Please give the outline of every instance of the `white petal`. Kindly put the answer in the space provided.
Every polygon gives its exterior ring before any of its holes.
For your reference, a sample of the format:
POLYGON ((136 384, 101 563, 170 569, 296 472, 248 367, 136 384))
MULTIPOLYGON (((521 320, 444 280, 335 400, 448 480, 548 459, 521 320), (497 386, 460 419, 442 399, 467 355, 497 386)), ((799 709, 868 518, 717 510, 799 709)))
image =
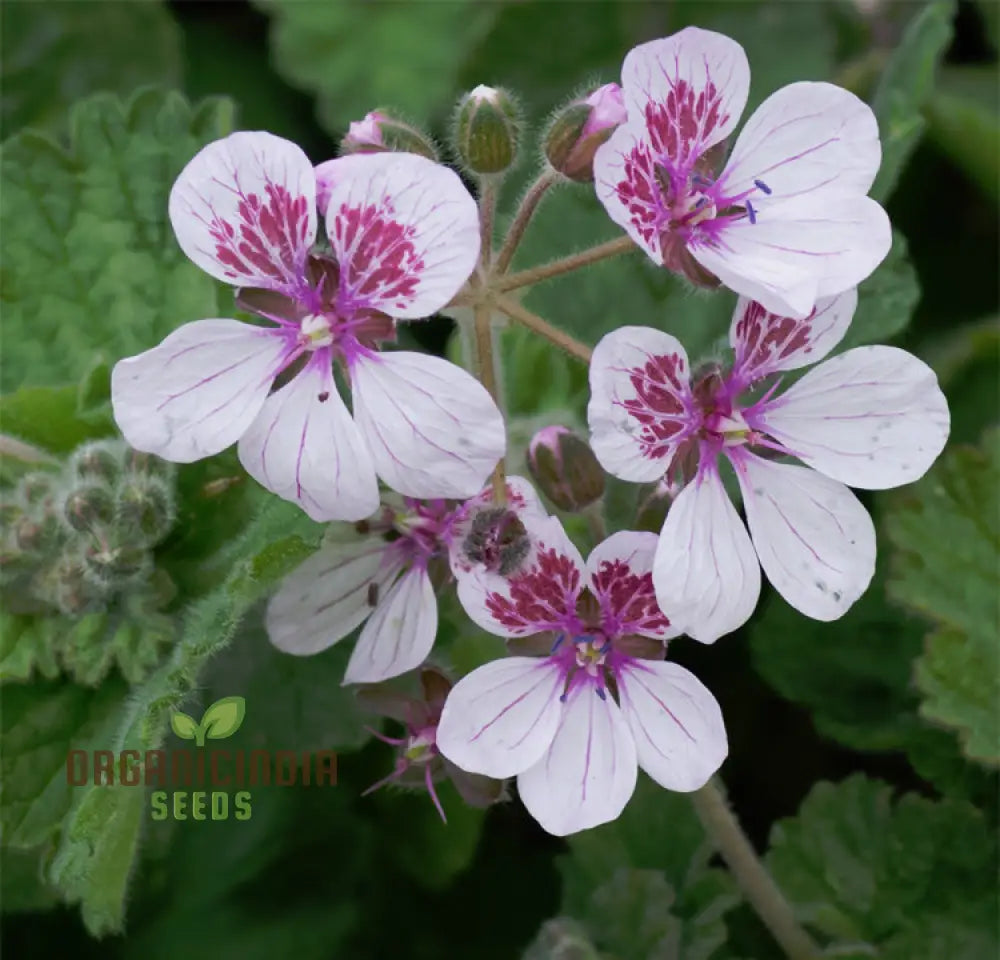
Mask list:
POLYGON ((813 313, 802 319, 778 316, 767 312, 760 304, 742 297, 738 301, 732 320, 729 337, 737 357, 730 380, 744 386, 776 372, 797 369, 819 361, 839 343, 847 332, 857 304, 857 290, 853 288, 836 297, 818 300, 813 313))
MULTIPOLYGON (((466 553, 466 540, 472 530, 473 520, 480 511, 493 507, 493 489, 491 483, 476 496, 466 501, 453 523, 449 545, 449 561, 453 574, 457 579, 482 566, 466 553)), ((506 478, 507 504, 509 511, 523 523, 544 520, 548 516, 539 496, 530 483, 522 477, 511 475, 506 478)))
POLYGON ((506 576, 479 567, 457 578, 458 597, 465 611, 475 623, 491 633, 505 637, 528 636, 547 631, 574 631, 583 629, 576 615, 576 601, 586 581, 586 567, 578 551, 567 536, 558 518, 552 517, 540 520, 526 516, 523 520, 530 542, 529 553, 516 571, 506 576))
POLYGON ((924 474, 944 448, 950 430, 949 408, 932 369, 904 350, 884 345, 855 348, 822 363, 781 395, 768 402, 754 419, 755 424, 789 448, 798 458, 822 473, 857 488, 884 489, 912 482, 924 474))
POLYGON ((693 674, 676 664, 662 661, 637 660, 623 669, 619 681, 621 708, 634 738, 639 765, 660 785, 672 790, 687 792, 699 789, 720 767, 728 752, 727 736, 720 708, 712 694, 693 674))
POLYGON ((719 183, 728 197, 752 191, 753 206, 762 210, 785 199, 823 191, 846 196, 867 194, 882 161, 877 122, 870 107, 849 91, 829 83, 802 81, 783 87, 765 100, 749 119, 738 137, 719 183), (762 182, 771 190, 769 195, 755 188, 755 179, 762 182))
POLYGON ((234 285, 261 287, 296 292, 301 288, 307 254, 316 234, 316 189, 313 168, 304 152, 296 144, 264 132, 239 132, 207 145, 188 163, 173 186, 169 201, 169 215, 180 247, 192 261, 215 278, 234 285))
POLYGON ((527 657, 511 657, 494 661, 476 669, 457 683, 446 700, 436 735, 437 747, 445 757, 465 771, 501 778, 515 775, 535 764, 548 749, 555 734, 562 708, 559 698, 562 685, 561 670, 550 661, 527 657))
POLYGON ((841 617, 866 589, 874 573, 876 548, 874 525, 866 510, 847 487, 806 467, 767 461, 746 452, 734 459, 754 547, 769 581, 789 604, 807 616, 827 622, 841 617))
POLYGON ((345 542, 327 543, 286 577, 268 605, 266 623, 269 639, 279 650, 296 655, 310 655, 325 649, 349 634, 369 616, 374 608, 372 600, 399 572, 399 566, 386 551, 387 544, 381 536, 371 537, 353 537, 345 542))
POLYGON ((438 619, 437 603, 430 577, 424 569, 414 568, 402 575, 382 599, 365 625, 356 644, 345 673, 344 683, 373 683, 397 676, 419 666, 429 655, 437 633, 438 619))
POLYGON ((401 351, 358 357, 350 369, 355 421, 364 436, 377 472, 389 487, 405 495, 421 498, 466 498, 479 493, 498 460, 503 456, 506 444, 503 417, 487 391, 479 382, 455 365, 435 356, 401 351))
POLYGON ((760 567, 747 531, 727 495, 717 469, 704 469, 681 493, 671 506, 662 529, 653 568, 653 580, 660 607, 675 627, 702 643, 711 643, 745 623, 755 608, 760 593, 760 567))
POLYGON ((590 367, 591 398, 587 407, 592 449, 605 470, 622 479, 637 482, 651 482, 662 477, 679 445, 693 430, 693 422, 690 411, 694 403, 690 393, 688 359, 683 347, 673 336, 648 327, 622 327, 605 336, 595 347, 590 367))
POLYGON ((288 383, 269 397, 254 422, 239 443, 239 458, 249 474, 269 490, 285 499, 299 504, 312 519, 322 522, 333 520, 357 521, 370 516, 379 506, 378 484, 368 451, 338 392, 332 376, 329 357, 318 352, 307 366, 288 383))
POLYGON ((642 121, 647 125, 649 138, 658 154, 680 164, 686 163, 733 132, 746 103, 750 81, 750 71, 745 52, 739 43, 721 34, 690 26, 668 37, 651 41, 632 48, 625 58, 622 74, 623 93, 630 123, 642 121))
POLYGON ((610 637, 633 634, 656 638, 669 638, 677 635, 679 631, 673 627, 660 609, 655 594, 652 579, 652 570, 658 539, 654 533, 623 531, 611 535, 593 550, 587 560, 590 588, 600 605, 605 634, 610 637))
POLYGON ((546 755, 518 777, 518 792, 529 813, 551 834, 563 836, 612 821, 619 816, 634 791, 637 778, 636 751, 632 736, 618 706, 610 698, 600 699, 590 683, 575 685, 568 697, 556 732, 546 755))
POLYGON ((423 318, 445 306, 470 276, 478 260, 480 243, 478 207, 454 171, 416 154, 385 152, 347 156, 321 165, 316 172, 328 191, 327 234, 340 266, 341 292, 355 304, 362 304, 401 319, 423 318))
POLYGON ((606 142, 597 149, 593 162, 595 192, 611 220, 623 228, 631 239, 644 250, 656 264, 663 265, 663 256, 660 243, 661 233, 670 219, 670 212, 665 204, 657 178, 655 168, 656 161, 653 149, 648 141, 646 129, 639 121, 620 125, 606 142))
POLYGON ((758 213, 755 224, 745 217, 730 223, 721 232, 717 245, 691 245, 690 254, 732 290, 758 302, 775 315, 801 318, 809 315, 820 298, 833 296, 856 286, 874 271, 891 247, 891 228, 886 213, 875 201, 863 196, 837 197, 820 192, 782 201, 758 213))
POLYGON ((294 354, 294 347, 279 332, 227 319, 208 319, 183 325, 168 336, 161 344, 141 354, 117 362, 111 377, 112 402, 116 423, 131 446, 175 462, 188 463, 220 452, 238 440, 251 424, 267 398, 273 379, 294 354))

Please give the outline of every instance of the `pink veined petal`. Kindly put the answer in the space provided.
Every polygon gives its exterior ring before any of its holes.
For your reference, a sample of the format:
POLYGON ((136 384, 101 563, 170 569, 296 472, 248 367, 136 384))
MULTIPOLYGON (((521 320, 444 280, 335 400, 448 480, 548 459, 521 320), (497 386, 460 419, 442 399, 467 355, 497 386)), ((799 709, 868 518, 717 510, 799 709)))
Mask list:
POLYGON ((947 402, 933 370, 915 356, 892 346, 871 346, 852 349, 819 365, 784 393, 761 407, 753 424, 781 442, 805 463, 835 480, 864 489, 886 489, 912 482, 924 474, 941 452, 949 436, 950 416, 947 402))
POLYGON ((767 310, 779 316, 802 318, 808 316, 820 299, 842 293, 868 277, 885 257, 891 245, 891 228, 885 211, 874 201, 864 196, 832 196, 821 192, 797 197, 774 205, 758 213, 755 224, 744 218, 730 222, 720 233, 716 245, 693 245, 689 249, 693 256, 729 288, 750 299, 760 302, 767 310))
POLYGON ((752 192, 754 207, 765 212, 771 206, 787 199, 823 192, 843 196, 867 194, 881 163, 881 149, 876 119, 870 107, 849 91, 829 83, 804 81, 791 84, 772 94, 751 116, 738 137, 719 182, 728 197, 752 192), (765 193, 755 188, 755 180, 763 182, 771 192, 765 193))
POLYGON ((607 141, 596 150, 593 163, 595 191, 611 220, 620 226, 636 244, 640 246, 657 265, 663 264, 660 236, 670 218, 670 212, 665 206, 655 169, 655 156, 644 127, 637 121, 620 125, 607 141))
POLYGON ((500 778, 516 775, 536 763, 548 749, 555 734, 562 708, 559 698, 562 682, 560 668, 546 658, 510 657, 491 662, 473 671, 457 683, 446 700, 436 734, 437 747, 446 758, 465 771, 500 778))
POLYGON ((323 194, 329 196, 326 217, 328 239, 340 265, 340 295, 355 305, 361 304, 400 319, 423 318, 445 306, 470 276, 478 260, 480 243, 478 207, 454 171, 416 154, 387 152, 353 155, 322 163, 316 170, 323 194))
POLYGON ((297 655, 308 655, 320 652, 349 634, 371 614, 374 608, 372 601, 398 575, 400 567, 386 552, 386 541, 380 536, 361 537, 353 534, 346 540, 328 542, 287 576, 268 604, 266 622, 269 637, 273 645, 284 652, 297 655))
POLYGON ((404 673, 419 666, 429 655, 437 632, 438 614, 434 590, 426 570, 414 567, 402 575, 381 600, 363 628, 346 669, 344 683, 375 683, 404 673))
POLYGON ((654 40, 637 46, 628 53, 623 64, 622 85, 629 123, 644 122, 650 141, 659 156, 668 158, 678 165, 688 165, 708 148, 721 141, 733 131, 746 104, 750 82, 750 69, 744 50, 737 42, 721 34, 689 26, 670 37, 654 40))
POLYGON ((498 460, 504 455, 506 440, 503 418, 493 399, 480 383, 456 365, 430 355, 399 351, 357 357, 351 368, 352 390, 355 420, 367 444, 377 472, 389 487, 407 496, 422 498, 466 498, 479 493, 498 460))
MULTIPOLYGON (((493 490, 490 484, 476 496, 466 501, 461 512, 452 527, 452 534, 449 544, 449 561, 452 573, 457 578, 465 575, 481 566, 470 558, 466 551, 466 540, 472 530, 472 522, 478 511, 484 508, 489 509, 493 504, 493 490)), ((547 519, 548 515, 539 496, 530 483, 522 477, 510 475, 506 479, 507 509, 523 523, 547 519)))
POLYGON ((857 305, 857 291, 853 288, 836 297, 819 300, 809 317, 798 319, 771 314, 760 304, 743 297, 738 300, 730 327, 729 338, 736 355, 730 381, 743 387, 774 373, 797 369, 819 361, 842 340, 848 329, 857 305))
POLYGON ((604 633, 610 637, 632 634, 665 639, 679 634, 659 608, 652 581, 652 570, 658 539, 655 533, 624 531, 611 535, 593 550, 587 560, 587 569, 590 580, 590 589, 600 604, 604 633))
POLYGON ((727 736, 720 707, 711 693, 693 674, 674 663, 662 661, 636 660, 622 669, 618 684, 622 712, 634 738, 639 765, 654 780, 665 788, 682 792, 697 790, 719 769, 728 752, 727 736))
POLYGON ((169 334, 159 346, 116 363, 111 376, 112 407, 119 428, 131 446, 174 462, 186 463, 217 454, 238 440, 251 425, 266 400, 274 378, 294 354, 294 348, 279 330, 256 327, 228 319, 208 319, 186 324, 169 334))
POLYGON ((494 634, 507 637, 528 636, 547 631, 582 631, 583 627, 576 615, 577 599, 586 582, 586 567, 578 551, 567 536, 558 518, 550 517, 543 520, 524 516, 523 522, 531 542, 530 552, 516 571, 507 576, 479 568, 457 578, 457 593, 464 610, 477 625, 494 634))
POLYGON ((606 335, 595 347, 590 367, 591 398, 587 407, 592 449, 605 470, 621 479, 637 482, 651 482, 662 477, 680 443, 690 435, 697 424, 691 413, 693 402, 690 391, 688 359, 683 347, 673 336, 651 328, 626 326, 606 335))
POLYGON ((662 529, 653 567, 653 581, 660 607, 675 627, 702 643, 711 643, 745 623, 755 608, 760 593, 760 567, 746 529, 726 493, 717 468, 702 469, 671 505, 662 529))
POLYGON ((251 476, 273 493, 299 505, 313 519, 320 522, 335 520, 358 521, 371 515, 379 506, 378 485, 371 459, 360 434, 337 391, 327 353, 322 350, 288 383, 268 398, 256 419, 238 444, 240 461, 251 476))
POLYGON ((536 763, 518 776, 518 792, 526 808, 548 833, 563 836, 612 821, 619 816, 634 791, 637 778, 636 751, 632 736, 619 708, 611 698, 599 699, 591 683, 576 684, 569 694, 553 739, 547 753, 536 763))
POLYGON ((307 254, 316 236, 316 185, 312 165, 298 145, 264 132, 239 132, 207 145, 188 163, 173 186, 169 201, 169 214, 178 242, 186 255, 210 275, 226 283, 297 292, 302 285, 307 254))
POLYGON ((786 601, 806 616, 826 622, 841 617, 866 589, 874 573, 876 549, 874 526, 867 511, 847 487, 809 468, 764 460, 743 450, 733 459, 741 489, 753 544, 767 578, 786 601))

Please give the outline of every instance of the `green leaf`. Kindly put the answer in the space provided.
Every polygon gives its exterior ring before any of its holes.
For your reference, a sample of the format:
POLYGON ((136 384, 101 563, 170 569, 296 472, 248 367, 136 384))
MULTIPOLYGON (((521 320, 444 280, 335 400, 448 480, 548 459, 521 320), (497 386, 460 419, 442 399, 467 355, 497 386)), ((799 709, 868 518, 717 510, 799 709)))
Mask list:
POLYGON ((177 85, 181 78, 181 35, 167 5, 157 1, 139 3, 106 1, 99 4, 57 3, 4 5, 2 12, 3 53, 0 80, 4 90, 0 120, 5 137, 27 125, 59 132, 65 124, 67 109, 73 101, 101 90, 124 95, 145 84, 177 85))
POLYGON ((909 24, 899 45, 893 53, 875 91, 872 106, 879 124, 883 148, 882 164, 871 191, 872 198, 884 203, 893 192, 900 174, 922 135, 925 125, 921 110, 932 94, 937 66, 952 38, 953 0, 931 0, 909 24))
POLYGON ((187 260, 177 245, 167 219, 167 193, 180 170, 204 144, 230 132, 233 107, 226 101, 212 100, 192 108, 179 94, 144 91, 125 104, 110 95, 97 95, 74 105, 71 120, 70 147, 66 151, 39 133, 27 131, 4 143, 0 160, 0 182, 4 197, 2 244, 4 269, 0 300, 5 319, 5 345, 0 372, 7 389, 29 380, 35 384, 74 380, 91 367, 94 352, 100 350, 110 361, 149 348, 184 322, 231 312, 231 294, 187 260))
POLYGON ((997 907, 994 889, 997 867, 996 839, 980 814, 968 804, 947 800, 936 803, 911 794, 892 803, 892 787, 855 775, 839 784, 822 783, 813 788, 796 817, 778 822, 773 828, 766 863, 800 919, 820 935, 839 943, 838 951, 846 952, 847 944, 856 944, 858 956, 876 954, 884 960, 913 960, 917 957, 949 957, 976 960, 997 955, 997 907))
POLYGON ((1000 202, 1000 125, 997 118, 997 72, 995 66, 989 73, 989 85, 990 102, 985 103, 941 91, 932 96, 925 108, 928 138, 946 154, 987 196, 995 204, 1000 202))
POLYGON ((40 911, 50 909, 58 904, 58 897, 45 878, 44 849, 30 850, 4 848, 0 848, 0 898, 4 915, 24 911, 40 911))
MULTIPOLYGON (((274 583, 254 571, 256 556, 277 537, 313 528, 317 541, 322 528, 308 520, 296 506, 272 497, 237 542, 226 548, 224 562, 230 573, 222 584, 194 603, 188 610, 182 634, 166 662, 140 686, 135 689, 116 717, 113 729, 99 745, 115 751, 157 749, 162 742, 170 714, 193 689, 207 660, 228 645, 245 614, 274 583)), ((80 788, 81 797, 63 826, 62 839, 53 863, 52 880, 70 900, 79 900, 85 924, 94 936, 121 929, 124 919, 125 893, 137 842, 145 791, 119 784, 80 788)))
POLYGON ((246 707, 245 700, 242 696, 228 696, 213 703, 206 709, 201 722, 201 729, 205 737, 211 739, 224 739, 230 737, 238 730, 244 719, 246 707))
POLYGON ((115 430, 110 412, 83 413, 78 410, 78 390, 73 387, 23 387, 0 398, 0 430, 24 441, 38 446, 53 454, 69 453, 86 440, 102 438, 113 434, 115 430))
POLYGON ((1000 429, 988 430, 979 448, 957 447, 947 452, 925 477, 893 499, 886 526, 896 550, 889 590, 893 599, 935 621, 941 627, 928 640, 916 670, 916 680, 925 698, 920 711, 927 717, 959 730, 968 756, 994 765, 1000 762, 1000 638, 996 597, 997 558, 1000 542, 1000 429))
POLYGON ((86 750, 105 746, 126 692, 125 685, 118 681, 110 681, 97 690, 90 690, 62 681, 6 686, 3 693, 3 708, 0 724, 4 748, 0 761, 3 789, 0 805, 0 825, 5 846, 31 848, 50 841, 70 808, 74 792, 67 779, 67 755, 70 749, 86 750))
POLYGON ((176 735, 183 739, 191 740, 195 739, 198 728, 197 722, 190 716, 180 711, 171 712, 170 721, 171 728, 176 735))
POLYGON ((344 135, 349 124, 379 106, 399 111, 423 123, 450 109, 463 52, 489 29, 498 7, 496 3, 457 2, 428 4, 384 3, 374 6, 362 0, 315 4, 276 0, 254 0, 272 18, 271 43, 276 68, 296 87, 315 93, 320 124, 335 138, 344 135))

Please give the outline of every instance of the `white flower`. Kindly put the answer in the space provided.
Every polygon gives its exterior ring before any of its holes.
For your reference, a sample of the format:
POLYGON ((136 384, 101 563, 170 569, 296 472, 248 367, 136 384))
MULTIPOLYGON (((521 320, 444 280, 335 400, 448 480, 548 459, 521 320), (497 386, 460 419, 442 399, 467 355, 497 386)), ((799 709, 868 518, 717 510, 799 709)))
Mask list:
POLYGON ((613 820, 620 814, 634 790, 639 766, 664 787, 680 791, 698 790, 719 767, 728 750, 720 708, 708 690, 687 670, 663 660, 666 639, 677 633, 656 604, 651 575, 656 535, 622 531, 602 542, 584 563, 556 518, 527 521, 532 543, 531 558, 510 578, 483 569, 460 581, 460 597, 467 612, 483 628, 505 637, 537 637, 549 652, 543 657, 514 656, 479 667, 456 684, 446 701, 435 737, 438 750, 460 769, 497 778, 517 776, 518 792, 527 809, 550 834, 565 835, 613 820))
POLYGON ((735 129, 748 97, 750 74, 745 52, 736 41, 719 34, 692 27, 632 49, 624 60, 622 80, 628 119, 596 153, 594 167, 597 194, 610 216, 653 260, 702 284, 722 283, 779 314, 800 318, 809 314, 818 299, 842 293, 867 277, 887 254, 891 241, 890 222, 881 207, 867 196, 882 158, 876 121, 871 109, 850 92, 827 83, 797 82, 778 90, 757 109, 744 126, 721 173, 717 169, 726 139, 735 129))
POLYGON ((889 346, 857 347, 825 361, 778 395, 776 382, 762 394, 747 396, 747 390, 773 374, 798 369, 823 358, 844 337, 857 303, 856 290, 820 302, 811 316, 800 320, 769 314, 759 303, 740 299, 729 331, 736 362, 728 374, 715 366, 691 378, 685 350, 673 336, 646 327, 624 327, 609 334, 596 346, 590 371, 591 397, 588 410, 592 448, 606 470, 627 481, 686 483, 670 508, 661 533, 652 575, 661 607, 677 627, 706 644, 744 624, 759 596, 761 566, 778 592, 796 609, 817 620, 833 620, 843 615, 865 590, 874 572, 876 545, 872 518, 845 484, 867 489, 885 489, 912 482, 924 474, 944 447, 949 431, 949 410, 932 369, 914 356, 889 346), (725 492, 719 470, 721 459, 734 467, 746 511, 750 537, 725 492), (806 466, 775 462, 774 455, 794 456, 806 466))
POLYGON ((423 317, 443 307, 472 272, 480 250, 477 206, 454 173, 424 158, 404 153, 357 154, 313 167, 298 146, 264 132, 240 132, 206 146, 183 170, 171 192, 169 212, 178 241, 189 258, 216 279, 239 287, 238 304, 270 323, 261 327, 223 318, 186 323, 153 349, 117 363, 112 376, 112 401, 118 426, 133 447, 179 463, 216 454, 238 440, 240 460, 251 475, 271 491, 298 504, 315 520, 357 520, 372 514, 379 502, 377 476, 395 490, 412 497, 467 497, 477 493, 506 446, 501 414, 483 387, 463 370, 441 359, 407 351, 378 353, 377 343, 395 337, 395 321, 423 317), (325 217, 330 253, 315 251, 318 200, 325 217), (351 387, 353 414, 349 413, 334 378, 335 363, 351 387), (280 373, 292 374, 276 391, 271 388, 280 373))

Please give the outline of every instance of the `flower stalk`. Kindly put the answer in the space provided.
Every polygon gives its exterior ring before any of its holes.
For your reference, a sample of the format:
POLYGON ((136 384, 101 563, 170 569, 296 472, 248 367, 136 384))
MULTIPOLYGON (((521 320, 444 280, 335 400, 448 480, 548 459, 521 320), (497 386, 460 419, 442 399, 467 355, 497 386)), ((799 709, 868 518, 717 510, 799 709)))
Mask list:
POLYGON ((781 947, 789 960, 814 960, 821 955, 820 949, 796 919, 789 903, 761 861, 739 823, 715 779, 691 795, 693 806, 706 832, 749 902, 781 947))
POLYGON ((547 168, 532 184, 524 195, 512 221, 496 261, 495 272, 498 275, 506 272, 521 240, 539 204, 547 192, 558 180, 558 174, 547 168))

